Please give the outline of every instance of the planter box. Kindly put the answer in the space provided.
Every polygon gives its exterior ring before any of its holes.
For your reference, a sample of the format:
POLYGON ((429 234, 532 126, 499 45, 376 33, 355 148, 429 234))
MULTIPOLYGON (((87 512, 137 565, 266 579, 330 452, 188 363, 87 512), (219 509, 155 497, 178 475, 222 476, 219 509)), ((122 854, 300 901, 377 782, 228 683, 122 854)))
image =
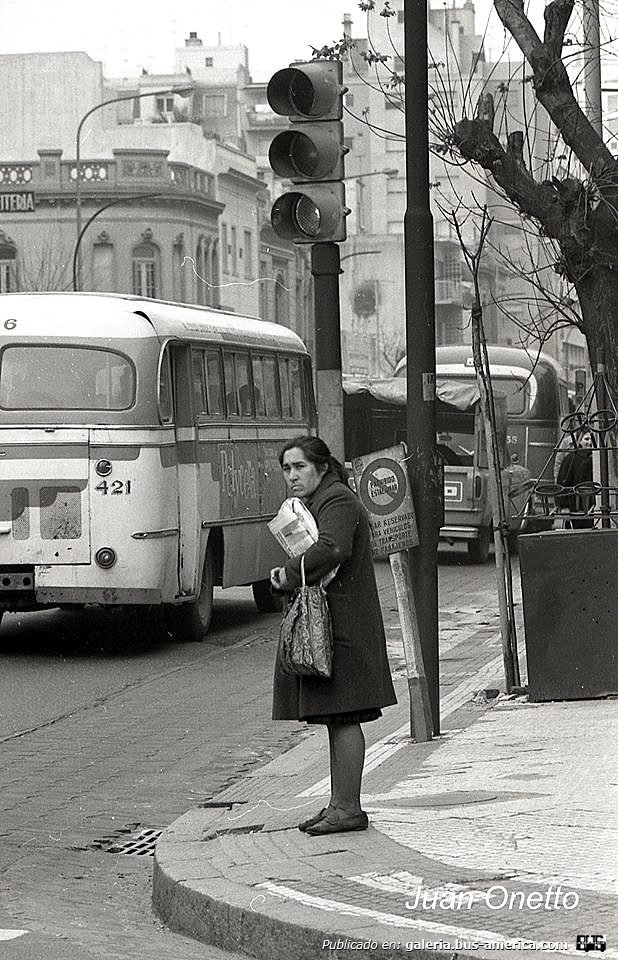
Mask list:
POLYGON ((603 530, 555 531, 520 536, 519 545, 529 693, 530 701, 539 701, 594 698, 618 694, 618 529, 603 530))

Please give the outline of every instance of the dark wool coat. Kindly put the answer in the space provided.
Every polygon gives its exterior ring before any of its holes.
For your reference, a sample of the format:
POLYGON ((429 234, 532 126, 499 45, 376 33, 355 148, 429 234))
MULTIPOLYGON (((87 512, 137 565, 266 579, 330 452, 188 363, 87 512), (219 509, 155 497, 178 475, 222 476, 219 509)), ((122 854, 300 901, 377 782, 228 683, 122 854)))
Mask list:
MULTIPOLYGON (((315 491, 305 502, 317 522, 319 538, 305 553, 305 579, 308 584, 315 584, 337 565, 341 566, 326 588, 333 629, 334 643, 333 673, 330 679, 290 676, 281 672, 278 661, 275 665, 273 706, 273 719, 303 719, 309 716, 378 708, 396 703, 387 656, 384 630, 371 553, 368 519, 358 497, 330 470, 315 491)), ((300 557, 286 562, 285 571, 290 591, 300 584, 300 557)))
MULTIPOLYGON (((591 450, 586 448, 578 448, 568 452, 562 461, 557 476, 557 483, 567 487, 573 487, 581 483, 592 481, 593 477, 592 454, 591 450)), ((565 509, 572 512, 588 510, 594 502, 595 498, 575 493, 562 493, 555 496, 555 501, 558 508, 565 509)))

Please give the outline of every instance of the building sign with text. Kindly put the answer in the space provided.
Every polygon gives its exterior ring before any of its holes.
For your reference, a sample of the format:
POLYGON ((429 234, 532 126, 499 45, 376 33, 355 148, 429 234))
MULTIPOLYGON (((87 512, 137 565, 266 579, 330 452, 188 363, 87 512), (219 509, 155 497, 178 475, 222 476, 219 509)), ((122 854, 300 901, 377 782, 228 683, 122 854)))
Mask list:
POLYGON ((374 557, 382 557, 418 545, 418 535, 415 515, 405 461, 405 448, 403 443, 395 446, 353 459, 352 465, 357 493, 367 512, 370 521, 372 550, 374 557))
POLYGON ((33 191, 25 190, 24 191, 6 192, 0 192, 0 213, 14 213, 35 212, 35 196, 33 191))

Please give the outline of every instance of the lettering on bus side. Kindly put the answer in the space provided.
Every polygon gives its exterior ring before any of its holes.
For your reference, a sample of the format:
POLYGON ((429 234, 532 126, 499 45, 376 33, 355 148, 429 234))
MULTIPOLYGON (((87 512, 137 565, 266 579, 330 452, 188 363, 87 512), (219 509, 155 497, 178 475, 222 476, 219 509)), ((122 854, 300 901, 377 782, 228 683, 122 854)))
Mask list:
POLYGON ((222 518, 259 514, 260 510, 257 470, 257 443, 244 443, 237 446, 231 444, 219 445, 220 509, 222 518))

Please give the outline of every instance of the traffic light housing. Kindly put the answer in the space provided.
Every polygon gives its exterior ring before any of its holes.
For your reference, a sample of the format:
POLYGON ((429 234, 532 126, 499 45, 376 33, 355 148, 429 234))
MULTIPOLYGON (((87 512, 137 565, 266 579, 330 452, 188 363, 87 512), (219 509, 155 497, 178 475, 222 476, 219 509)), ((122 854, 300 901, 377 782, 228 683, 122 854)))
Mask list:
POLYGON ((269 162, 274 172, 282 178, 289 179, 296 188, 276 199, 271 212, 271 219, 275 233, 295 243, 338 242, 346 239, 345 218, 349 211, 345 205, 344 168, 344 155, 348 152, 343 139, 343 96, 346 90, 342 82, 342 65, 340 61, 314 60, 306 63, 296 63, 276 72, 270 79, 267 90, 268 102, 275 113, 289 117, 290 127, 275 137, 270 145, 269 162))

